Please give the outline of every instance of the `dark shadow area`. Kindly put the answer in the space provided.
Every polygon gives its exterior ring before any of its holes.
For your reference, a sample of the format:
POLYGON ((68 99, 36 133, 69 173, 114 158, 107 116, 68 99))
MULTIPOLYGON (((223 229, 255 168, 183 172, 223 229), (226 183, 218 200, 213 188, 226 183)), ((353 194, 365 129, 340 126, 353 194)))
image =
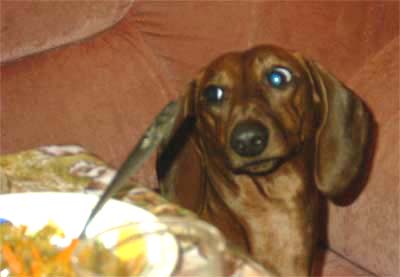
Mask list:
POLYGON ((326 258, 327 249, 326 245, 322 242, 319 242, 317 245, 313 259, 313 266, 311 276, 319 277, 322 276, 323 272, 323 268, 325 264, 326 258))
POLYGON ((321 197, 320 209, 319 228, 317 231, 319 235, 317 244, 314 255, 313 260, 312 276, 322 276, 323 268, 325 264, 326 258, 326 252, 328 248, 328 232, 327 228, 328 224, 328 203, 327 198, 321 197))
POLYGON ((183 121, 178 127, 171 138, 168 142, 163 148, 157 158, 156 164, 156 168, 157 176, 158 180, 162 180, 167 175, 173 164, 173 162, 179 154, 184 148, 185 144, 189 141, 189 138, 193 131, 195 126, 195 117, 186 117, 183 121))

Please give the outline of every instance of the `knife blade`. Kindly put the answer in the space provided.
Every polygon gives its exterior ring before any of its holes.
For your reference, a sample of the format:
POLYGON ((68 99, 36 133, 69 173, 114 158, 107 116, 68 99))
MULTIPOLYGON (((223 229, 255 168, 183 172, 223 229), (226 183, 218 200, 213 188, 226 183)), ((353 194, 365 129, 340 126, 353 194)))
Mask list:
POLYGON ((104 204, 126 185, 130 177, 134 175, 147 159, 148 160, 155 149, 159 146, 162 141, 170 135, 179 112, 179 103, 176 101, 170 101, 153 120, 132 151, 124 162, 107 188, 100 197, 90 214, 79 237, 81 239, 85 238, 86 229, 92 220, 102 208, 104 204))

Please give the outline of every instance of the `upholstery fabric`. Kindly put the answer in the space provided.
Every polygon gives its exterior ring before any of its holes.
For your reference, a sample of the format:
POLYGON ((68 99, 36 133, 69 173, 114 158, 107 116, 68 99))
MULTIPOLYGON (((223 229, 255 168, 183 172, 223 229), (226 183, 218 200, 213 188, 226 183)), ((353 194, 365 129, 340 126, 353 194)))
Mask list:
MULTIPOLYGON (((180 94, 184 87, 201 67, 223 52, 238 50, 262 43, 275 44, 296 50, 321 64, 355 91, 368 105, 376 120, 375 152, 369 167, 370 172, 365 187, 357 198, 340 206, 329 205, 327 239, 332 249, 375 274, 396 276, 400 274, 399 239, 400 228, 399 177, 399 6, 399 1, 292 1, 144 1, 136 0, 119 24, 86 40, 2 65, 1 98, 1 153, 10 153, 46 144, 80 144, 114 166, 119 165, 157 111, 170 99, 180 94)), ((150 161, 137 177, 151 186, 156 183, 153 165, 150 161)), ((9 39, 26 26, 9 24, 16 26, 6 34, 9 39)), ((64 21, 64 30, 72 29, 74 22, 64 21)), ((69 33, 64 33, 65 42, 74 39, 69 33)), ((16 47, 10 44, 9 53, 16 47)), ((57 3, 50 9, 58 9, 57 3)), ((27 47, 33 46, 25 41, 27 47)))
POLYGON ((399 275, 400 239, 399 212, 400 204, 399 191, 399 124, 400 120, 399 105, 399 37, 390 42, 364 65, 353 77, 349 82, 350 86, 356 88, 374 113, 377 124, 377 131, 375 155, 371 165, 367 183, 360 195, 352 204, 343 207, 330 205, 329 228, 329 237, 331 245, 345 255, 350 257, 359 264, 368 264, 371 269, 383 276, 395 276, 399 275))
POLYGON ((49 0, 45 1, 2 1, 0 12, 2 45, 0 49, 1 62, 10 61, 31 54, 78 40, 102 31, 120 20, 129 9, 132 1, 126 0, 100 1, 62 1, 49 0))

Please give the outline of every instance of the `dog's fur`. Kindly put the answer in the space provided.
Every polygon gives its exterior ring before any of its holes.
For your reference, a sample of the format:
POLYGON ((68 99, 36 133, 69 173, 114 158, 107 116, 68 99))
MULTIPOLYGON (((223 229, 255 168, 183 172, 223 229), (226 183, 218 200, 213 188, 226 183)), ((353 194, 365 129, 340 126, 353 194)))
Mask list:
POLYGON ((259 46, 243 52, 228 53, 216 59, 193 80, 182 97, 182 111, 173 137, 166 143, 157 165, 162 192, 171 200, 198 213, 200 217, 218 227, 227 239, 250 253, 260 262, 268 268, 283 276, 311 275, 313 252, 319 237, 318 228, 321 195, 335 199, 348 188, 358 174, 364 162, 370 126, 370 116, 361 100, 334 77, 314 62, 303 58, 300 54, 272 46, 259 46), (230 141, 236 126, 243 122, 256 122, 268 130, 268 141, 263 151, 255 155, 242 156, 233 150, 230 141), (278 89, 266 81, 265 74, 276 66, 285 67, 292 73, 293 79, 288 85, 278 89), (217 104, 206 102, 203 89, 211 85, 224 88, 225 94, 224 100, 217 104))

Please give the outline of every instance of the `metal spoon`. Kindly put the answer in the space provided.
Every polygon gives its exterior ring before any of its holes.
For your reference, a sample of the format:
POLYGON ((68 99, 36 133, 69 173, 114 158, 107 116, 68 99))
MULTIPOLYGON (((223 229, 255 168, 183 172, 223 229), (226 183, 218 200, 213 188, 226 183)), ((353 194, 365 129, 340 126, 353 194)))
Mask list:
POLYGON ((97 213, 101 210, 105 203, 124 187, 131 176, 133 176, 146 160, 150 157, 153 152, 160 144, 163 140, 169 136, 172 130, 179 111, 179 104, 175 101, 170 101, 154 119, 141 138, 120 168, 110 184, 103 193, 90 214, 79 237, 81 239, 85 238, 86 229, 97 213))

